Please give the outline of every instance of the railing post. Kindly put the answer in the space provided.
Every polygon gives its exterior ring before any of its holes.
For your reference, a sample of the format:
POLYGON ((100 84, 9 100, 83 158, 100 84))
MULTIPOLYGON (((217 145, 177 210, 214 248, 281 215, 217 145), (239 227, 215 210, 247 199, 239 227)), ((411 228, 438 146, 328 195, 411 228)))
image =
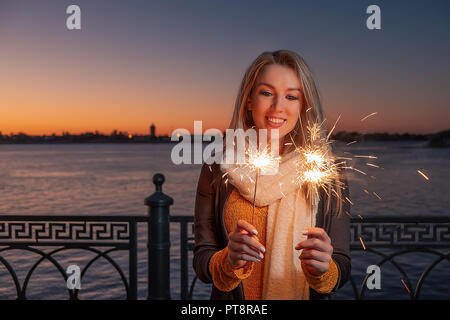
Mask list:
POLYGON ((169 208, 173 203, 173 199, 162 192, 162 185, 166 178, 161 174, 154 174, 153 181, 156 187, 156 192, 144 200, 147 207, 148 206, 149 215, 148 230, 148 299, 163 300, 170 299, 170 231, 170 215, 169 208))

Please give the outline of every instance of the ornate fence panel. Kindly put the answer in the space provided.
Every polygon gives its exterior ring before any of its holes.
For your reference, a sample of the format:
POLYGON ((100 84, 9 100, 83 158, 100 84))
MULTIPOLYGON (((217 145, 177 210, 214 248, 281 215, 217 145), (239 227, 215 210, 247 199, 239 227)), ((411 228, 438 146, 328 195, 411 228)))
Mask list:
MULTIPOLYGON (((53 256, 64 251, 79 249, 96 254, 85 266, 81 271, 81 280, 94 262, 101 258, 106 259, 119 273, 128 299, 137 299, 137 225, 141 223, 148 224, 148 216, 117 216, 113 217, 101 216, 31 216, 5 215, 0 217, 0 263, 4 266, 14 282, 17 299, 27 299, 26 293, 31 277, 38 266, 45 261, 50 261, 57 269, 63 281, 68 281, 66 271, 53 256), (10 250, 22 250, 35 253, 39 256, 27 273, 22 282, 14 269, 2 254, 10 250), (128 254, 128 275, 123 270, 122 266, 108 254, 117 251, 122 251, 128 254), (50 251, 45 251, 47 247, 51 247, 50 251)), ((181 276, 180 281, 181 299, 192 299, 193 291, 197 278, 189 279, 188 274, 191 267, 189 263, 189 251, 193 251, 193 216, 170 216, 170 222, 180 224, 180 250, 181 276)), ((78 289, 68 290, 68 297, 73 300, 78 299, 78 289)))
MULTIPOLYGON (((450 252, 446 251, 450 246, 450 217, 374 217, 365 219, 353 218, 351 221, 351 251, 358 251, 362 250, 379 257, 379 261, 376 265, 380 267, 389 262, 399 271, 405 281, 404 283, 409 293, 411 299, 418 299, 424 282, 436 266, 443 261, 450 261, 450 252), (407 273, 394 258, 417 252, 426 253, 436 257, 423 271, 418 280, 414 290, 410 290, 412 283, 407 273), (387 254, 384 249, 390 249, 391 252, 387 254)), ((354 294, 356 299, 362 299, 366 290, 366 283, 370 275, 366 275, 358 290, 353 277, 350 280, 354 294)))
MULTIPOLYGON (((111 217, 103 216, 0 216, 0 263, 4 265, 14 282, 18 299, 26 299, 26 292, 29 281, 34 271, 43 261, 48 260, 56 267, 65 281, 68 277, 63 267, 53 256, 58 253, 69 250, 78 249, 84 250, 96 254, 86 265, 81 272, 81 279, 93 263, 100 258, 106 259, 119 273, 127 294, 127 299, 136 299, 137 295, 137 222, 147 222, 147 217, 129 216, 111 217), (7 251, 17 249, 35 253, 40 256, 27 273, 22 285, 15 271, 2 255, 7 251), (129 271, 127 276, 120 266, 109 254, 115 251, 128 251, 129 258, 128 263, 129 271), (53 247, 51 251, 45 251, 45 247, 53 247)), ((78 289, 68 290, 70 299, 77 299, 78 289)))

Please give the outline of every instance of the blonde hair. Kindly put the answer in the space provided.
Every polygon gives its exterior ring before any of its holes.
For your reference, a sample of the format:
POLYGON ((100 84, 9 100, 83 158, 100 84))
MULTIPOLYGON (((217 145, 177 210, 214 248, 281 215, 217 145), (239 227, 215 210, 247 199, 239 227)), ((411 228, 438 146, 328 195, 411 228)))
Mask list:
MULTIPOLYGON (((251 94, 258 76, 265 66, 273 64, 285 65, 295 71, 301 81, 302 89, 302 107, 299 114, 299 118, 293 130, 283 138, 283 145, 290 142, 294 142, 295 144, 289 144, 283 149, 283 155, 295 150, 295 146, 305 146, 309 138, 309 133, 305 127, 310 123, 317 123, 321 124, 323 121, 323 111, 320 96, 314 81, 311 70, 303 58, 295 52, 287 50, 279 50, 272 52, 265 52, 258 56, 248 68, 242 80, 236 100, 232 119, 229 126, 230 129, 241 129, 246 130, 252 128, 254 125, 252 114, 247 105, 247 101, 251 94)), ((333 186, 329 185, 327 192, 329 195, 326 207, 327 213, 330 207, 330 200, 333 186)), ((308 192, 307 187, 302 189, 311 206, 313 200, 307 197, 308 192)), ((341 205, 341 201, 338 201, 338 214, 342 210, 341 205)), ((341 199, 341 192, 340 188, 335 188, 338 195, 341 199)), ((337 186, 342 183, 336 181, 337 186)), ((323 130, 320 134, 326 134, 323 130)))

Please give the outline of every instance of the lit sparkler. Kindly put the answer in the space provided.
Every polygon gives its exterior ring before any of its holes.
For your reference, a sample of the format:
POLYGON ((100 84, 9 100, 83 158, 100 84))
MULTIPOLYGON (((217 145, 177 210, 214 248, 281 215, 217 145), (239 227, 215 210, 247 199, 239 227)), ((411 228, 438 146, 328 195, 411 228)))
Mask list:
MULTIPOLYGON (((339 180, 339 169, 351 169, 365 176, 369 175, 365 172, 357 169, 350 165, 347 165, 346 160, 352 161, 355 158, 362 158, 374 160, 378 157, 374 155, 354 155, 348 152, 343 152, 352 158, 336 157, 332 155, 330 145, 333 142, 329 140, 340 118, 340 115, 329 133, 326 135, 322 129, 323 122, 310 124, 306 127, 308 139, 303 147, 296 146, 293 140, 292 141, 295 147, 295 151, 300 154, 299 160, 297 164, 297 169, 296 182, 300 185, 308 185, 307 198, 312 200, 311 210, 319 202, 319 190, 323 189, 327 194, 334 193, 339 200, 343 202, 347 202, 353 205, 353 202, 346 196, 343 200, 336 191, 343 188, 343 184, 339 180)), ((372 161, 365 163, 368 167, 381 168, 372 161)), ((377 111, 363 118, 362 121, 377 114, 377 111)), ((381 197, 375 192, 372 193, 381 201, 381 197)), ((313 215, 311 211, 311 226, 313 226, 313 215)), ((358 141, 352 141, 346 145, 352 145, 358 141)), ((364 249, 366 245, 360 239, 364 249)), ((374 175, 369 177, 375 179, 374 175)), ((368 190, 363 190, 368 194, 368 190)), ((425 177, 419 170, 418 172, 425 177)), ((361 215, 357 216, 362 219, 361 215)))
POLYGON ((253 171, 255 171, 255 181, 254 194, 252 214, 252 226, 254 222, 254 213, 255 207, 258 178, 262 170, 270 171, 277 168, 281 157, 275 157, 269 152, 267 148, 264 148, 262 151, 254 150, 251 148, 247 151, 248 159, 246 165, 253 171))
MULTIPOLYGON (((321 134, 321 124, 315 123, 308 126, 309 140, 304 147, 296 147, 296 152, 300 153, 300 158, 297 164, 297 171, 296 182, 300 185, 309 185, 307 197, 312 199, 312 206, 318 205, 319 195, 319 189, 322 188, 327 192, 327 186, 334 184, 338 175, 338 166, 346 162, 335 163, 336 158, 332 156, 328 140, 337 123, 333 127, 333 128, 327 136, 321 134)), ((311 226, 313 226, 313 215, 311 211, 311 226)))

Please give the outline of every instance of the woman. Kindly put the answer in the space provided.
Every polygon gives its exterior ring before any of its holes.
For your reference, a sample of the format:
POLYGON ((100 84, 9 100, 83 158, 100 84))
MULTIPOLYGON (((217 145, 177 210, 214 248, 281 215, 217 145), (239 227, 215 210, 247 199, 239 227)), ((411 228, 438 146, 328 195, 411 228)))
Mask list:
POLYGON ((321 123, 323 116, 319 95, 309 69, 304 60, 296 53, 285 50, 262 53, 249 67, 242 81, 230 127, 232 129, 267 129, 267 136, 271 137, 271 131, 277 129, 281 159, 277 174, 259 177, 255 202, 256 206, 253 214, 254 180, 244 178, 252 174, 245 168, 216 164, 203 166, 199 178, 195 206, 195 241, 193 265, 196 273, 203 282, 214 283, 210 299, 326 299, 346 282, 350 273, 349 240, 349 219, 342 211, 350 212, 349 205, 338 200, 349 196, 347 181, 342 172, 334 185, 344 186, 331 191, 331 184, 327 192, 320 190, 318 206, 308 195, 308 186, 300 187, 294 183, 295 165, 298 155, 292 150, 297 146, 304 146, 309 137, 305 125, 313 121, 321 123))

